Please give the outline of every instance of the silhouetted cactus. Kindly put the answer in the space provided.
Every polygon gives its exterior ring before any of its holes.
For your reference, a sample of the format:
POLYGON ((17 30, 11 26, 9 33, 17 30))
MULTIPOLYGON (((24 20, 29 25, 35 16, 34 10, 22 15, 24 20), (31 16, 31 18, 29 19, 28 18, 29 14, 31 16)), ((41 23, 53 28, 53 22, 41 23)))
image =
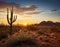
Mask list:
POLYGON ((10 35, 12 31, 12 24, 16 21, 17 17, 17 16, 14 15, 13 17, 13 8, 12 6, 10 18, 9 16, 9 12, 7 7, 7 19, 8 23, 10 26, 10 33, 9 31, 10 35))

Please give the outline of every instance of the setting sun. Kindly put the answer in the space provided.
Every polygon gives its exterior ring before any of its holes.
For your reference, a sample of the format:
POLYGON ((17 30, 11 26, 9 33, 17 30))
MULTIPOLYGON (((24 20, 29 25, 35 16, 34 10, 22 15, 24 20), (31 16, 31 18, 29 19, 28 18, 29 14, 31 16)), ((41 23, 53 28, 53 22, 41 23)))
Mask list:
POLYGON ((27 26, 27 23, 23 23, 24 26, 27 26))

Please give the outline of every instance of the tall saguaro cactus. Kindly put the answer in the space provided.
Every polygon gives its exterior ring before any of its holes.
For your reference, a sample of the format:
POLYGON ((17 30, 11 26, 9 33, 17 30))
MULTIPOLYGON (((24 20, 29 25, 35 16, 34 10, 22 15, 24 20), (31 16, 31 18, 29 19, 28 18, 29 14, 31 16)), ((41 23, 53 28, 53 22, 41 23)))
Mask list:
POLYGON ((8 23, 10 26, 10 32, 8 33, 12 34, 12 26, 15 21, 16 21, 17 17, 18 16, 13 15, 13 6, 10 13, 10 17, 9 14, 8 7, 7 10, 7 19, 8 23))

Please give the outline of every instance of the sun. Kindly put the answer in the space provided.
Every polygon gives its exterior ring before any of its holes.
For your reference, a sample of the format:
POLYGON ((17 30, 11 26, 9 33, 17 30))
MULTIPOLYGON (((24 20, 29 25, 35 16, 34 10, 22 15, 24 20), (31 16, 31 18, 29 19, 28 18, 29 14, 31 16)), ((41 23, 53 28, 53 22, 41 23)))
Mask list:
POLYGON ((24 26, 27 26, 27 23, 23 23, 24 26))

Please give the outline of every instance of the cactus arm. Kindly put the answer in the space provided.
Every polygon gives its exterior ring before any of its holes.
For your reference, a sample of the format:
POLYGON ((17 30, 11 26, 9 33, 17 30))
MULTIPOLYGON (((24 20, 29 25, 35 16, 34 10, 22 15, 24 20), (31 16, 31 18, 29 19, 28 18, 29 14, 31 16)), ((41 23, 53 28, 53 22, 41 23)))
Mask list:
POLYGON ((17 16, 14 16, 14 20, 13 18, 12 22, 15 22, 17 18, 17 16))
POLYGON ((11 14, 10 21, 12 24, 13 16, 13 9, 12 7, 11 14))
POLYGON ((8 7, 7 9, 7 20, 10 25, 10 23, 8 14, 9 12, 8 11, 8 7))
POLYGON ((13 8, 12 6, 11 15, 11 20, 13 17, 13 8))

